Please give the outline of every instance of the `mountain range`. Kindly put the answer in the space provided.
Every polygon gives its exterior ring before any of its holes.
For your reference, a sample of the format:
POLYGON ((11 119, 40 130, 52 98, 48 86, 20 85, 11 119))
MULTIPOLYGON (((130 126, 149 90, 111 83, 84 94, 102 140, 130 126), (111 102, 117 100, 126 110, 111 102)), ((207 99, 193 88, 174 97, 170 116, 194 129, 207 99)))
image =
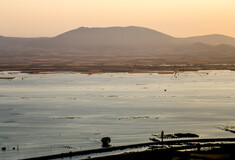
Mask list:
POLYGON ((228 64, 235 64, 235 38, 217 34, 182 38, 178 38, 147 28, 132 26, 126 27, 91 28, 86 27, 82 27, 66 32, 55 37, 31 38, 5 37, 0 35, 0 66, 1 68, 13 66, 19 66, 17 67, 28 66, 34 67, 45 66, 65 66, 63 67, 76 66, 103 65, 151 65, 174 64, 228 64))

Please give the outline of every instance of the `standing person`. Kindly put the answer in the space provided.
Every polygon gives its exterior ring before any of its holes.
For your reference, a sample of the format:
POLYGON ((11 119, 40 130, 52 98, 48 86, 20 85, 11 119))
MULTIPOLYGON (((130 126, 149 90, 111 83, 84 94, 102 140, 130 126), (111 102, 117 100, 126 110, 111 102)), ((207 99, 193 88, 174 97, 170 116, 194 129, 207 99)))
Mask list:
POLYGON ((161 138, 163 143, 164 134, 164 131, 161 132, 161 138))

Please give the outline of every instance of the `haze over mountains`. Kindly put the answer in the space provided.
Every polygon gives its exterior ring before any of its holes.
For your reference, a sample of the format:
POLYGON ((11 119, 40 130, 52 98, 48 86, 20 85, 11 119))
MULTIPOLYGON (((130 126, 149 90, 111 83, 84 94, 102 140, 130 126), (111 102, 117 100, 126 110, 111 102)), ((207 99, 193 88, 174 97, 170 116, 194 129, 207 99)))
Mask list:
POLYGON ((218 63, 235 64, 235 38, 234 38, 218 34, 184 38, 177 38, 151 29, 140 27, 131 26, 127 27, 92 28, 82 27, 66 32, 55 37, 45 38, 26 38, 6 37, 0 36, 0 62, 1 66, 17 65, 21 66, 28 65, 39 66, 62 65, 66 66, 97 65, 150 65, 173 64, 187 64, 218 63))
POLYGON ((19 44, 27 46, 32 46, 46 48, 52 48, 71 47, 78 48, 82 46, 86 46, 93 47, 94 45, 103 46, 107 46, 112 45, 119 46, 123 45, 124 46, 162 46, 162 45, 166 46, 174 44, 181 44, 186 43, 191 44, 201 42, 199 43, 204 43, 210 45, 217 45, 221 44, 234 45, 235 47, 235 38, 227 36, 216 34, 211 35, 199 36, 184 38, 176 38, 166 34, 151 29, 140 27, 131 26, 127 27, 120 27, 98 28, 94 28, 82 27, 66 32, 55 37, 49 38, 28 38, 6 37, 0 36, 0 44, 6 44, 10 45, 19 44))

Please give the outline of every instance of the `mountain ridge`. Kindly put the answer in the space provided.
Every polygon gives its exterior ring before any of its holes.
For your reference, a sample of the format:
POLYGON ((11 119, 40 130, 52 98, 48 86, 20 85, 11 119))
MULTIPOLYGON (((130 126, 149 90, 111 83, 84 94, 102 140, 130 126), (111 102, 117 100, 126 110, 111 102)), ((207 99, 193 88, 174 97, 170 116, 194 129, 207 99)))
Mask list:
POLYGON ((185 40, 195 42, 193 43, 197 42, 200 42, 212 45, 226 44, 233 45, 235 46, 235 38, 233 38, 233 37, 220 34, 211 34, 207 35, 203 35, 199 36, 188 37, 184 38, 185 40))
POLYGON ((148 28, 132 26, 128 26, 126 27, 110 27, 106 28, 102 27, 95 27, 91 28, 87 27, 82 27, 62 33, 55 37, 23 38, 0 37, 0 68, 6 66, 16 66, 20 67, 24 66, 30 68, 39 68, 45 66, 64 68, 74 66, 112 66, 140 66, 156 66, 164 64, 235 64, 235 38, 217 34, 184 38, 177 38, 148 28))
POLYGON ((79 27, 75 29, 67 31, 63 33, 56 35, 58 36, 48 37, 12 37, 1 35, 0 34, 0 38, 9 38, 26 39, 41 39, 49 38, 47 39, 59 37, 65 34, 82 30, 102 30, 119 29, 136 29, 140 31, 142 28, 142 30, 146 30, 154 32, 160 34, 173 38, 180 39, 192 39, 209 38, 214 38, 219 39, 217 38, 227 39, 235 41, 235 38, 231 36, 220 34, 214 34, 202 35, 186 37, 182 38, 183 37, 175 37, 156 30, 144 27, 134 26, 128 26, 124 27, 118 26, 114 26, 110 27, 79 27))

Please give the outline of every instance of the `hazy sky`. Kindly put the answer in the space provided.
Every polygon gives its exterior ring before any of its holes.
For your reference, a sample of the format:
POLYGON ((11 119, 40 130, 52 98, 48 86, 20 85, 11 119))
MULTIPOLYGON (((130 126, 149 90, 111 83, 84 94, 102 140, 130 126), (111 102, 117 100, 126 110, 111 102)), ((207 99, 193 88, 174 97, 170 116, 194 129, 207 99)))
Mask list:
POLYGON ((36 37, 34 36, 54 36, 69 30, 77 28, 81 26, 96 27, 121 26, 127 26, 131 25, 147 27, 178 37, 182 37, 196 35, 210 34, 215 33, 229 35, 235 37, 235 0, 0 0, 0 35, 7 36, 36 37))

